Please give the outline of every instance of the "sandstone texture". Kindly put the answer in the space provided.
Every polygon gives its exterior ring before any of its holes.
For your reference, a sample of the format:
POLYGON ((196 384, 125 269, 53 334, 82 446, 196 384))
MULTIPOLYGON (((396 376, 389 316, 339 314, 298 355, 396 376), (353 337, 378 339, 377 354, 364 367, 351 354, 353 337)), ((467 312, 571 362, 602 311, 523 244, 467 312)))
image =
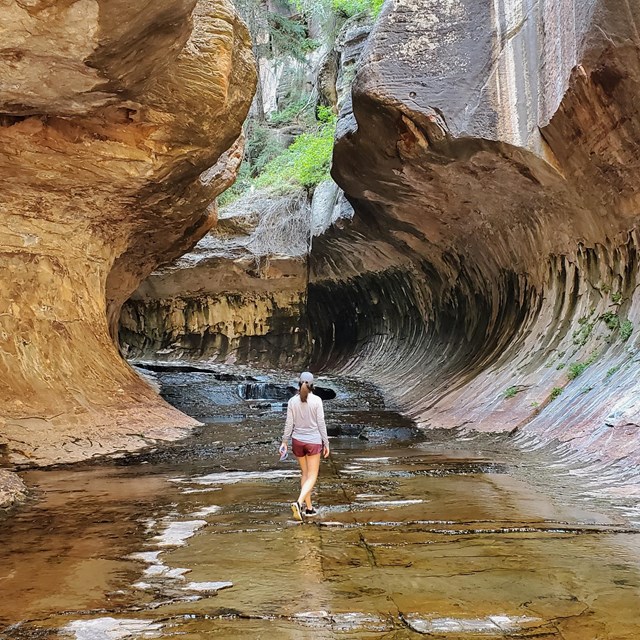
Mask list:
MULTIPOLYGON (((308 365, 311 343, 307 321, 308 256, 317 238, 330 227, 342 228, 353 215, 352 207, 332 180, 327 180, 314 187, 312 195, 301 187, 289 185, 284 193, 266 188, 250 191, 233 203, 221 209, 219 225, 188 254, 152 274, 123 306, 119 339, 124 351, 133 360, 206 360, 230 363, 250 363, 270 367, 296 368, 308 365)), ((325 43, 301 62, 286 56, 260 62, 269 67, 268 80, 263 79, 263 101, 268 112, 275 110, 278 98, 294 90, 301 68, 308 79, 308 100, 336 108, 350 100, 350 85, 355 75, 356 63, 371 27, 363 14, 344 23, 335 43, 325 43)), ((278 129, 270 128, 290 144, 305 128, 295 124, 278 129)), ((324 35, 311 29, 320 41, 324 35)))
POLYGON ((212 360, 231 364, 252 362, 270 366, 296 366, 308 353, 305 315, 308 277, 309 207, 305 194, 259 197, 251 194, 238 203, 227 217, 221 217, 215 230, 202 239, 192 251, 170 265, 155 272, 143 282, 123 308, 120 329, 121 342, 130 358, 173 360, 212 360))
POLYGON ((67 2, 0 0, 0 279, 0 445, 7 446, 9 461, 30 464, 50 464, 139 447, 153 440, 177 438, 195 422, 166 404, 122 359, 115 344, 121 305, 150 272, 191 248, 216 222, 214 198, 232 182, 241 154, 240 129, 254 91, 255 75, 247 32, 227 0, 159 0, 150 4, 111 0, 71 0, 67 2))
POLYGON ((522 444, 533 446, 554 441, 569 458, 606 464, 639 460, 640 414, 637 352, 640 299, 637 294, 640 133, 640 3, 603 0, 540 2, 532 0, 414 0, 387 3, 365 47, 352 92, 352 103, 343 104, 332 173, 357 212, 350 229, 330 232, 314 244, 309 300, 310 329, 315 340, 315 365, 364 376, 378 383, 422 425, 513 432, 522 444))
POLYGON ((268 367, 299 368, 308 362, 311 346, 307 319, 308 257, 316 237, 322 235, 331 225, 342 226, 354 213, 335 183, 328 181, 319 184, 310 200, 304 189, 280 195, 263 191, 248 194, 221 212, 217 227, 201 240, 192 251, 170 265, 158 270, 145 280, 123 307, 120 328, 121 343, 129 358, 149 360, 207 360, 235 364, 253 363, 268 367))

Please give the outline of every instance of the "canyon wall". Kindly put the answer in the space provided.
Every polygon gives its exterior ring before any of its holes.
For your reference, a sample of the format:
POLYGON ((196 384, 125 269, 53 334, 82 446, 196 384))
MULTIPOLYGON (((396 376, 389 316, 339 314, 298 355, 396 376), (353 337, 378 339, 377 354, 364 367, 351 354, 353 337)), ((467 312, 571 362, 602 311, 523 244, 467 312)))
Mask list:
POLYGON ((387 3, 363 54, 352 92, 352 104, 345 104, 339 123, 333 174, 357 212, 350 229, 330 232, 314 245, 309 301, 310 328, 315 339, 315 366, 364 376, 376 382, 421 425, 512 432, 524 446, 553 441, 577 461, 638 461, 640 424, 637 342, 640 300, 637 294, 640 132, 640 3, 609 0, 543 2, 506 0, 415 0, 387 3))
POLYGON ((308 293, 302 269, 293 273, 285 259, 268 278, 249 254, 229 252, 229 245, 207 243, 175 266, 157 273, 139 289, 124 311, 122 334, 133 355, 149 356, 159 349, 183 358, 205 357, 291 366, 306 361, 314 368, 362 376, 380 385, 389 399, 424 426, 509 432, 525 448, 551 444, 572 461, 634 468, 640 423, 637 380, 639 303, 636 293, 638 261, 638 194, 640 55, 640 3, 603 0, 546 2, 505 0, 415 0, 387 3, 370 37, 356 29, 344 46, 340 68, 358 68, 351 95, 342 92, 333 174, 356 212, 352 222, 337 225, 312 240, 308 293), (276 298, 290 295, 277 314, 276 298))
POLYGON ((206 360, 226 363, 297 369, 308 365, 312 337, 308 332, 307 303, 309 268, 309 253, 317 237, 322 235, 331 225, 343 225, 354 213, 333 181, 326 181, 317 186, 312 197, 303 189, 287 193, 250 192, 221 211, 217 227, 201 240, 191 252, 150 275, 123 306, 120 324, 120 341, 131 360, 206 360))
POLYGON ((170 265, 155 272, 145 280, 123 307, 120 329, 121 342, 131 359, 196 360, 205 359, 229 364, 248 363, 282 367, 296 367, 307 354, 306 307, 308 275, 309 209, 306 193, 265 197, 252 193, 232 208, 239 214, 220 219, 216 229, 203 238, 193 250, 170 265), (294 220, 298 232, 278 234, 278 226, 291 224, 294 220))
MULTIPOLYGON (((221 208, 219 224, 189 254, 150 275, 123 306, 120 328, 120 343, 131 360, 201 360, 298 369, 308 365, 313 337, 309 335, 307 317, 308 255, 316 240, 332 225, 344 226, 353 214, 353 210, 333 181, 326 180, 309 189, 295 183, 270 187, 250 188, 238 199, 221 208)), ((327 34, 315 33, 321 46, 296 64, 307 69, 309 79, 304 101, 338 108, 348 97, 358 58, 371 27, 370 16, 362 14, 344 22, 335 42, 322 42, 327 34)), ((289 56, 270 61, 284 73, 275 85, 263 84, 264 103, 276 103, 277 92, 285 94, 292 90, 293 81, 286 76, 293 70, 289 56)), ((277 120, 268 127, 272 135, 293 139, 302 133, 306 125, 296 124, 279 127, 277 120)), ((252 172, 250 158, 243 169, 252 172)), ((248 123, 249 133, 256 122, 250 119, 248 123)), ((249 135, 249 157, 251 153, 251 139, 249 135)))
POLYGON ((216 222, 215 197, 231 183, 242 154, 241 127, 253 94, 256 76, 247 32, 227 0, 162 0, 144 4, 113 0, 74 0, 67 2, 1 0, 0 5, 0 279, 0 448, 10 462, 49 464, 139 447, 155 440, 177 438, 196 423, 162 401, 122 359, 115 344, 121 304, 154 269, 189 250, 216 222))

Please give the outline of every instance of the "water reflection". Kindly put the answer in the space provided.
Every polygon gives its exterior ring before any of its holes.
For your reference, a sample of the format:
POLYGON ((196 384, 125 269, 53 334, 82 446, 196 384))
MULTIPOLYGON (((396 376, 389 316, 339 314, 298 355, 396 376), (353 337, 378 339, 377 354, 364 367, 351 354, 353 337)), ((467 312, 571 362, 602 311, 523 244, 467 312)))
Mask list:
POLYGON ((217 405, 214 422, 179 447, 111 465, 25 474, 30 485, 39 487, 40 499, 1 524, 0 581, 0 627, 5 638, 69 637, 77 639, 247 637, 292 638, 379 637, 494 638, 515 637, 637 640, 640 636, 640 540, 635 529, 615 514, 590 511, 588 503, 576 504, 539 469, 538 485, 553 489, 563 498, 557 501, 533 487, 515 454, 491 454, 469 443, 454 446, 432 434, 417 434, 403 418, 381 408, 380 399, 346 381, 334 381, 339 394, 328 417, 338 431, 359 424, 371 436, 334 438, 332 460, 322 464, 317 500, 321 508, 317 522, 300 525, 291 520, 288 506, 299 476, 294 461, 278 463, 275 447, 282 429, 282 416, 269 412, 243 413, 237 391, 235 404, 228 399, 238 380, 223 381, 197 373, 169 372, 167 393, 181 398, 192 413, 213 411, 198 404, 205 398, 222 396, 230 402, 217 405), (354 409, 353 395, 363 398, 374 408, 367 413, 354 409), (193 384, 224 386, 187 394, 193 384))

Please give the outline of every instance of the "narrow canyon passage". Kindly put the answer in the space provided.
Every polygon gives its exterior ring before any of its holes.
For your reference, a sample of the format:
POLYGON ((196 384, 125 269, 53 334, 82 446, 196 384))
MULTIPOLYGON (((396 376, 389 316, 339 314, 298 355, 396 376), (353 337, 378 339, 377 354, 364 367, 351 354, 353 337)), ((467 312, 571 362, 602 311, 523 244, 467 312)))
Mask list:
POLYGON ((638 640, 640 636, 640 294, 640 189, 640 3, 605 0, 450 0, 164 0, 144 4, 111 0, 7 0, 0 14, 0 384, 0 640, 109 640, 155 638, 527 638, 567 640, 638 640), (320 513, 301 524, 290 517, 300 478, 296 460, 277 461, 285 407, 300 371, 311 370, 323 391, 333 454, 322 466, 315 497, 320 513))
POLYGON ((566 469, 561 475, 542 454, 519 457, 503 436, 453 437, 422 431, 387 407, 373 389, 346 378, 319 379, 318 385, 337 391, 337 398, 325 402, 333 451, 330 461, 323 463, 316 498, 321 511, 315 521, 299 525, 290 519, 289 505, 299 478, 294 460, 278 463, 275 451, 283 424, 282 404, 293 377, 235 368, 185 372, 177 366, 155 373, 166 399, 206 425, 191 438, 175 446, 116 463, 25 473, 27 483, 36 488, 37 499, 0 525, 3 544, 0 550, 0 636, 7 639, 268 637, 273 638, 495 638, 639 638, 640 538, 631 513, 602 510, 593 492, 569 493, 566 469))

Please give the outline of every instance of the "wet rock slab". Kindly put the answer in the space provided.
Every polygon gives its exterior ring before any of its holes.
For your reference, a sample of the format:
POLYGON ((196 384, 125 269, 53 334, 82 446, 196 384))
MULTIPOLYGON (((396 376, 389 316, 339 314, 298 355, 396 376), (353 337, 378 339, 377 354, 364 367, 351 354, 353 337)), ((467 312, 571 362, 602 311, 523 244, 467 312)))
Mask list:
MULTIPOLYGON (((44 492, 44 499, 4 525, 0 558, 0 630, 9 640, 57 637, 85 640, 96 638, 372 638, 449 638, 460 640, 509 637, 583 640, 594 638, 637 639, 640 635, 637 595, 640 584, 640 536, 622 521, 561 500, 555 502, 514 475, 513 461, 489 457, 470 446, 450 449, 417 432, 402 441, 392 426, 406 427, 404 419, 379 409, 358 414, 359 422, 377 424, 388 439, 332 438, 332 458, 323 463, 316 497, 320 516, 302 525, 292 520, 288 508, 300 480, 295 461, 277 462, 276 449, 284 414, 272 412, 248 415, 243 420, 210 423, 187 448, 193 455, 144 460, 124 466, 27 474, 28 481, 44 492)), ((335 424, 355 422, 350 398, 338 400, 328 418, 335 424)))

